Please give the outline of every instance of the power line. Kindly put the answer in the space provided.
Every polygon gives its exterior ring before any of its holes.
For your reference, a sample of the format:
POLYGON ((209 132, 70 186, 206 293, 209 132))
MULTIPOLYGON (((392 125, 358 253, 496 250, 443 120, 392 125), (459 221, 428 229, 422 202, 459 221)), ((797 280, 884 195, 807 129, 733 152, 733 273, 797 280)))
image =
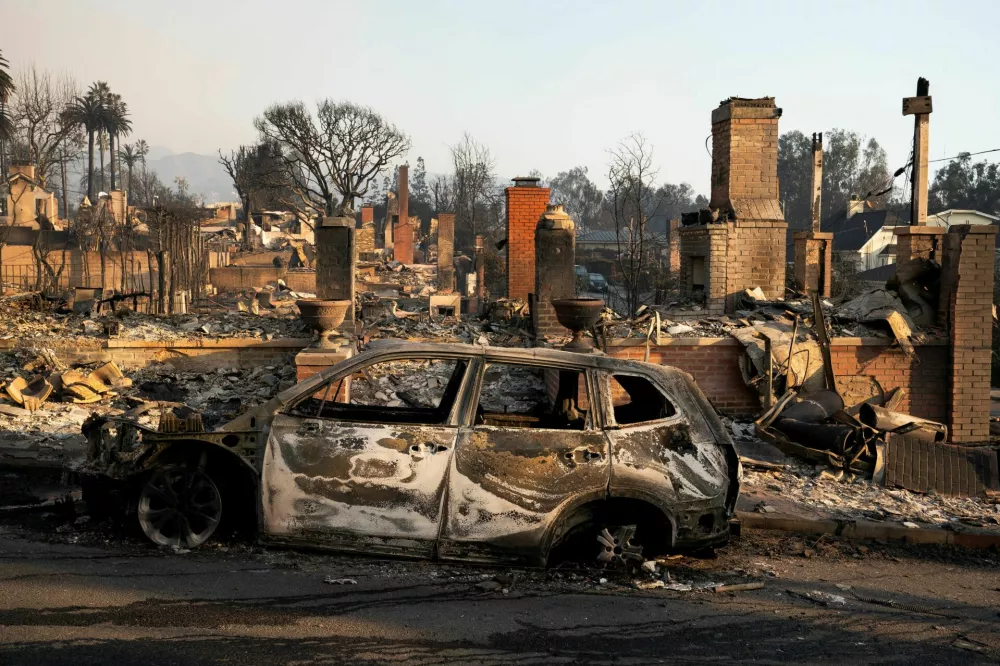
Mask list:
POLYGON ((1000 148, 995 149, 991 149, 977 152, 967 153, 962 153, 956 156, 951 157, 928 160, 930 163, 953 160, 968 157, 990 153, 996 152, 1000 152, 1000 148))

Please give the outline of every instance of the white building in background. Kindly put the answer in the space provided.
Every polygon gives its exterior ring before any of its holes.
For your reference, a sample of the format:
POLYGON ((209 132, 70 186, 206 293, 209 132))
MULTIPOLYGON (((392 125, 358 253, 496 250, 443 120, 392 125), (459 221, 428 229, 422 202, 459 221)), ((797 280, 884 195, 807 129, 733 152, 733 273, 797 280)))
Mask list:
POLYGON ((983 225, 998 224, 1000 217, 974 210, 949 209, 932 215, 928 215, 927 220, 927 225, 948 228, 954 225, 983 225))

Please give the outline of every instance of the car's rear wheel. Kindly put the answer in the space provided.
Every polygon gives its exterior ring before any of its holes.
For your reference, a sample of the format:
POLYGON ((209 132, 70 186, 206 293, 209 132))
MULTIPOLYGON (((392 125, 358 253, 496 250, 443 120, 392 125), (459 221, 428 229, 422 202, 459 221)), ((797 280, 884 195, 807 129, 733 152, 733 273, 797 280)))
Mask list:
POLYGON ((138 504, 138 516, 140 525, 148 538, 158 545, 193 548, 203 544, 214 534, 222 519, 222 498, 219 489, 209 476, 199 469, 178 465, 171 465, 157 470, 148 478, 141 491, 138 504))
POLYGON ((639 566, 643 563, 642 546, 635 542, 636 525, 625 525, 623 526, 606 527, 598 533, 597 541, 600 546, 597 556, 597 561, 601 564, 608 567, 618 567, 639 566))

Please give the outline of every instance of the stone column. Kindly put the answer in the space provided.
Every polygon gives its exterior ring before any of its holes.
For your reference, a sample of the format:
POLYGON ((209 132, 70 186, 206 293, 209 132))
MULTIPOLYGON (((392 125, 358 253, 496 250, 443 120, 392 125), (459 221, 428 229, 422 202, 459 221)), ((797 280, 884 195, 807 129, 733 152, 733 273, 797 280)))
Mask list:
POLYGON ((535 230, 540 217, 545 213, 550 197, 550 189, 539 187, 539 179, 531 177, 518 177, 514 179, 514 186, 506 188, 507 232, 507 297, 516 299, 527 300, 529 294, 535 291, 535 230))
POLYGON ((451 293, 455 288, 454 249, 454 229, 455 213, 440 213, 438 217, 437 232, 437 258, 438 288, 441 293, 451 293))
POLYGON ((811 232, 797 232, 793 235, 794 241, 794 274, 796 287, 799 291, 807 293, 817 291, 822 297, 830 297, 831 293, 832 273, 832 255, 833 233, 811 232))
MULTIPOLYGON (((353 215, 334 217, 323 217, 316 231, 316 273, 317 297, 326 300, 350 300, 353 304, 355 299, 356 252, 355 237, 355 221, 353 215)), ((348 309, 345 325, 352 328, 355 318, 353 306, 348 309)))
POLYGON ((534 323, 536 338, 545 335, 568 335, 569 331, 558 322, 552 300, 575 297, 575 225, 561 205, 549 205, 537 224, 535 232, 535 280, 536 290, 534 295, 532 319, 534 323))
POLYGON ((992 319, 996 225, 955 225, 949 229, 945 249, 950 256, 944 261, 948 275, 942 275, 942 285, 949 289, 949 331, 951 346, 951 363, 949 393, 949 435, 952 443, 989 442, 992 319))

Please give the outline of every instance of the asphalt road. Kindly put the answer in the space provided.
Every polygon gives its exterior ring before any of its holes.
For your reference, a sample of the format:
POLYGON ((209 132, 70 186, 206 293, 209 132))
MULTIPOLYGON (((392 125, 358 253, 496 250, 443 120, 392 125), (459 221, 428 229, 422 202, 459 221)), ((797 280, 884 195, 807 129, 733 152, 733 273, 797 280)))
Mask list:
POLYGON ((673 581, 703 585, 709 582, 764 582, 764 589, 737 592, 637 590, 632 576, 584 570, 519 571, 273 550, 235 543, 179 555, 97 529, 62 527, 60 532, 0 519, 0 664, 325 664, 427 664, 726 663, 997 663, 1000 657, 1000 556, 930 547, 890 547, 772 534, 748 534, 712 559, 680 558, 667 563, 673 581), (353 579, 357 584, 326 584, 326 577, 353 579))

